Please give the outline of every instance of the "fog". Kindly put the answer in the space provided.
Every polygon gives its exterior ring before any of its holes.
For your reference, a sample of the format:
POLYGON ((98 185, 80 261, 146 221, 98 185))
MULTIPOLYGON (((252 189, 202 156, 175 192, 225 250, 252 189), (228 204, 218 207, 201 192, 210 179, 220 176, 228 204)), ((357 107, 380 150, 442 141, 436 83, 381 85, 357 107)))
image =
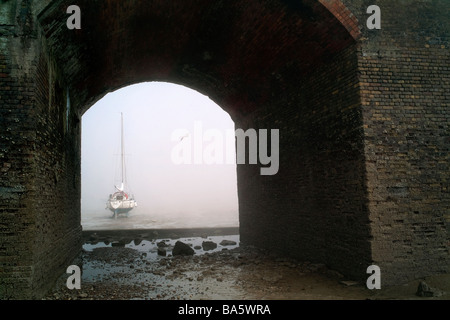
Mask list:
MULTIPOLYGON (((234 124, 229 115, 206 96, 185 87, 167 83, 153 82, 133 85, 108 94, 91 107, 82 117, 82 159, 81 163, 82 179, 81 217, 83 229, 127 228, 204 227, 227 226, 238 226, 238 212, 236 166, 225 161, 217 164, 208 164, 195 162, 178 164, 173 158, 183 152, 183 157, 194 156, 207 149, 209 142, 201 136, 196 128, 201 127, 203 133, 211 129, 223 133, 234 129, 234 124), (114 185, 120 185, 120 127, 121 111, 124 118, 124 140, 127 184, 138 205, 128 216, 113 219, 111 211, 104 209, 108 196, 115 191, 114 185), (199 140, 204 149, 194 150, 199 140)), ((231 155, 235 159, 234 148, 229 148, 223 143, 223 157, 231 155)))

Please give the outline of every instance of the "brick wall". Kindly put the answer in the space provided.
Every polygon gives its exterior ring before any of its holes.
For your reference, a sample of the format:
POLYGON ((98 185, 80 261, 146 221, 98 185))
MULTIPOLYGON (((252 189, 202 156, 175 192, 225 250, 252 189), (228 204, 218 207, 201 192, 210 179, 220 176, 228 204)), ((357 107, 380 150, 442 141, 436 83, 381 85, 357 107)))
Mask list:
POLYGON ((1 145, 0 194, 0 297, 4 299, 18 299, 38 297, 45 293, 78 253, 81 247, 80 205, 79 152, 80 127, 78 122, 71 120, 66 126, 66 92, 59 79, 56 66, 51 64, 44 42, 31 14, 31 7, 29 1, 24 1, 13 10, 14 19, 2 26, 0 64, 1 73, 0 78, 1 145))
POLYGON ((32 253, 30 248, 32 241, 34 218, 28 214, 33 209, 31 183, 30 178, 34 176, 32 166, 33 132, 33 123, 27 115, 31 112, 33 104, 33 78, 25 75, 19 76, 21 71, 17 62, 26 56, 19 50, 9 49, 13 46, 21 47, 19 41, 2 37, 0 43, 2 49, 0 55, 0 66, 1 70, 0 79, 0 124, 1 128, 0 145, 0 212, 1 216, 0 223, 0 297, 14 297, 17 291, 24 296, 30 295, 30 281, 32 273, 32 253))
POLYGON ((450 230, 449 226, 450 198, 449 189, 450 167, 449 112, 450 94, 449 47, 450 21, 448 0, 427 2, 413 1, 402 3, 391 1, 377 1, 382 10, 382 31, 364 31, 359 60, 360 79, 365 135, 365 147, 370 215, 373 239, 372 244, 373 260, 381 267, 384 283, 398 283, 433 274, 450 272, 450 230))
POLYGON ((39 111, 34 115, 36 121, 33 158, 33 163, 36 176, 34 180, 35 196, 35 233, 33 253, 34 259, 34 266, 33 285, 43 293, 51 287, 55 279, 49 276, 48 270, 52 270, 57 274, 64 272, 81 248, 80 190, 81 186, 80 177, 80 124, 79 117, 73 109, 68 109, 67 100, 68 88, 59 76, 59 70, 47 53, 44 44, 41 49, 36 72, 36 81, 35 108, 39 111))

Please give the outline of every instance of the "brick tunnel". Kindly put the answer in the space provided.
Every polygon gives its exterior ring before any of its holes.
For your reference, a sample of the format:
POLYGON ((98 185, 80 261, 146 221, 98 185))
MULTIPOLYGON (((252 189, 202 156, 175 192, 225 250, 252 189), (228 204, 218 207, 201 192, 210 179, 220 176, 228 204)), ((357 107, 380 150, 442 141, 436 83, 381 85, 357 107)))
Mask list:
POLYGON ((368 0, 267 0, 226 1, 216 0, 163 1, 125 0, 119 1, 9 0, 0 3, 0 109, 1 115, 0 182, 0 299, 38 298, 44 295, 81 250, 80 196, 81 118, 84 112, 107 93, 131 84, 149 81, 166 81, 190 87, 208 96, 231 115, 237 129, 280 129, 279 172, 275 175, 260 175, 260 165, 237 165, 240 236, 243 244, 253 245, 295 258, 323 263, 353 279, 365 281, 367 267, 376 263, 381 269, 383 285, 399 284, 417 278, 450 271, 449 110, 450 104, 449 45, 450 25, 447 0, 402 2, 381 0, 377 2, 382 11, 382 30, 371 30, 366 27, 368 0), (74 4, 81 8, 81 29, 69 30, 66 25, 68 7, 74 4))

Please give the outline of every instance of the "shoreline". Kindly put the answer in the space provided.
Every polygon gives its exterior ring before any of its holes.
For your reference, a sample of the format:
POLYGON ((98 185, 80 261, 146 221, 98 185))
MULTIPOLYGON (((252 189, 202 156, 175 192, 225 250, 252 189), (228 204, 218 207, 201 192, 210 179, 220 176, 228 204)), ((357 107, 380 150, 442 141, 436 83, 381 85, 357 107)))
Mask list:
POLYGON ((190 237, 200 237, 204 238, 210 236, 216 236, 239 235, 239 227, 207 227, 203 228, 187 228, 143 229, 122 229, 94 230, 96 229, 82 231, 82 237, 84 242, 95 240, 100 241, 104 239, 111 239, 124 238, 148 240, 153 240, 159 238, 167 238, 174 239, 190 237))

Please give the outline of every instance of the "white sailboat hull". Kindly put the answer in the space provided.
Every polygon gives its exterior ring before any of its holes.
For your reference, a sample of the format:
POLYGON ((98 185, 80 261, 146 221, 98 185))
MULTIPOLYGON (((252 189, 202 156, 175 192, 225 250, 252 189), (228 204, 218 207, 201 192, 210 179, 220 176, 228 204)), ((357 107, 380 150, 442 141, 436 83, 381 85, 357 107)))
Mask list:
POLYGON ((123 211, 127 212, 136 207, 136 202, 133 200, 109 200, 107 203, 107 207, 112 211, 117 211, 115 210, 123 211))

